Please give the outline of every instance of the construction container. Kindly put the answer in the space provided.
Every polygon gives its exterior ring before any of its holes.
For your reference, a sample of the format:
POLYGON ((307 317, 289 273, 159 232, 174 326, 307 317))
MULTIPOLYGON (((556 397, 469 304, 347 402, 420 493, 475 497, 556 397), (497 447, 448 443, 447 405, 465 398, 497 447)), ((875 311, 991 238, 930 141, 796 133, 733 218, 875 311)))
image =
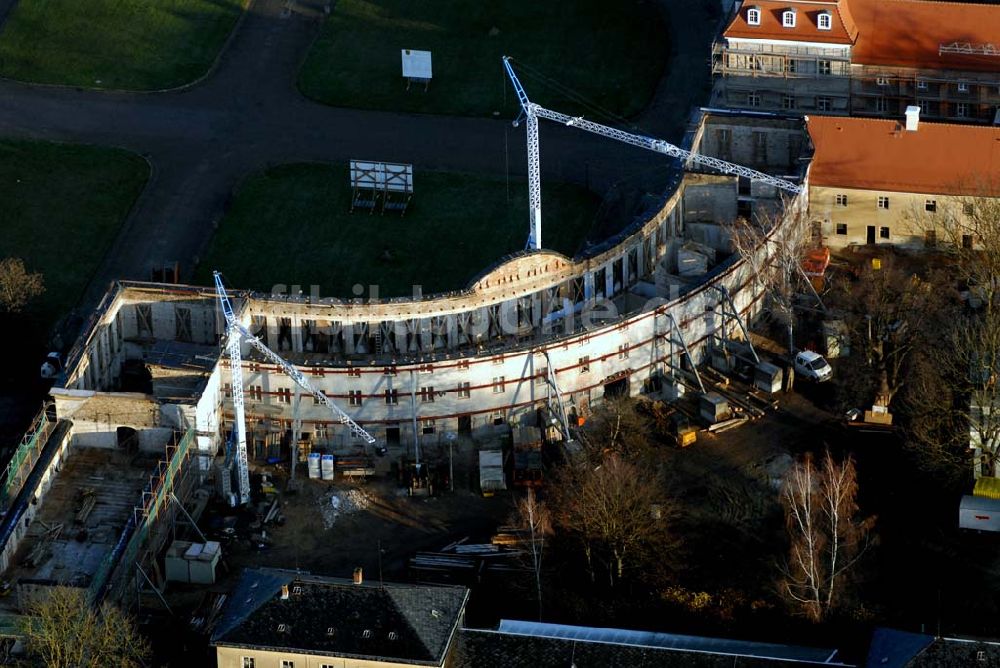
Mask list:
POLYGON ((506 484, 503 466, 503 455, 501 450, 483 450, 479 452, 480 486, 481 491, 484 496, 491 496, 497 491, 506 490, 506 484))
POLYGON ((321 476, 321 457, 320 453, 310 453, 307 458, 308 468, 308 477, 311 479, 319 479, 321 476))
POLYGON ((1000 499, 996 499, 965 495, 961 501, 959 511, 959 528, 993 532, 1000 532, 1000 499))
POLYGON ((983 498, 1000 500, 1000 479, 993 477, 988 477, 984 476, 976 479, 973 491, 973 496, 983 498))
POLYGON ((200 584, 214 584, 216 568, 221 558, 221 544, 212 540, 205 543, 196 543, 185 541, 174 541, 170 546, 165 554, 164 561, 166 579, 170 581, 200 584))
POLYGON ((709 264, 708 257, 702 253, 697 251, 682 247, 678 249, 677 256, 678 274, 683 277, 693 277, 702 276, 707 273, 709 264))
POLYGON ((335 465, 335 456, 331 454, 325 454, 321 456, 321 476, 322 480, 330 481, 334 479, 335 465))
POLYGON ((783 373, 782 369, 768 362, 760 362, 756 367, 754 373, 754 386, 762 391, 769 393, 773 393, 780 392, 783 384, 783 373))
POLYGON ((699 413, 702 418, 712 424, 731 418, 731 413, 728 400, 715 392, 708 392, 701 396, 699 403, 699 413))

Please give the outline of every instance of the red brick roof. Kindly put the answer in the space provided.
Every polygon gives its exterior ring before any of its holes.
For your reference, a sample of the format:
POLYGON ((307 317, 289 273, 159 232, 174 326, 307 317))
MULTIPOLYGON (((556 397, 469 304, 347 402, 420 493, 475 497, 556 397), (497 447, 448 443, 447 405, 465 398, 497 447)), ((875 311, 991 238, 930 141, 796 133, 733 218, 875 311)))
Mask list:
POLYGON ((852 55, 852 62, 863 64, 938 69, 1000 71, 1000 57, 939 53, 939 47, 957 42, 1000 45, 1000 5, 941 2, 922 0, 849 0, 860 33, 852 55))
POLYGON ((929 194, 978 195, 1000 196, 1000 128, 938 123, 920 122, 916 132, 905 131, 904 121, 809 115, 807 125, 815 150, 809 173, 810 185, 929 194))
POLYGON ((791 2, 776 0, 745 0, 724 33, 725 38, 735 38, 787 40, 848 45, 853 44, 858 32, 845 0, 796 0, 791 2), (794 29, 782 26, 782 12, 793 8, 797 14, 794 29), (822 30, 818 28, 818 15, 823 11, 830 12, 832 20, 830 30, 822 30), (747 23, 747 11, 753 7, 761 11, 760 25, 751 25, 747 23))

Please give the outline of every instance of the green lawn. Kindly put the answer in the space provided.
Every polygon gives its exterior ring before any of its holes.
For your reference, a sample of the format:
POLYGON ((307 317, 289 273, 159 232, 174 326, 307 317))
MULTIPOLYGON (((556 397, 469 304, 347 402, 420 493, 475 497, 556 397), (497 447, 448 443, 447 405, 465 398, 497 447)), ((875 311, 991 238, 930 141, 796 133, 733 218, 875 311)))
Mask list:
POLYGON ((19 0, 0 31, 0 76, 27 81, 113 89, 148 90, 175 87, 193 81, 207 72, 241 12, 244 0, 19 0))
POLYGON ((651 97, 670 53, 668 33, 652 0, 611 3, 599 0, 575 0, 572 4, 550 0, 508 0, 501 2, 458 0, 338 0, 300 74, 300 88, 305 94, 329 105, 456 115, 509 115, 517 110, 517 101, 502 66, 501 55, 508 55, 525 64, 517 71, 532 100, 568 113, 584 113, 597 120, 598 112, 570 98, 576 93, 588 102, 622 116, 633 116, 643 109, 651 97), (401 49, 431 50, 433 54, 433 79, 426 94, 421 84, 407 92, 401 74, 401 49), (525 65, 565 86, 569 95, 529 73, 525 65))
MULTIPOLYGON (((221 270, 230 286, 268 291, 276 284, 300 285, 308 295, 311 285, 318 285, 321 297, 351 297, 354 284, 379 285, 381 296, 409 296, 414 284, 422 285, 425 294, 466 287, 469 280, 507 253, 523 249, 527 236, 526 183, 511 181, 509 200, 506 180, 458 173, 416 171, 414 178, 415 195, 405 218, 395 214, 349 213, 351 191, 347 168, 310 164, 279 166, 250 178, 235 195, 233 206, 221 225, 198 271, 199 282, 210 285, 212 270, 221 270)), ((588 233, 599 205, 599 198, 579 186, 546 184, 544 246, 573 256, 588 233)))
POLYGON ((139 156, 117 149, 47 143, 1 140, 0 145, 0 218, 3 222, 0 237, 0 258, 11 256, 23 258, 28 271, 43 273, 46 292, 28 307, 26 322, 41 335, 74 305, 96 269, 149 176, 148 164, 139 156))

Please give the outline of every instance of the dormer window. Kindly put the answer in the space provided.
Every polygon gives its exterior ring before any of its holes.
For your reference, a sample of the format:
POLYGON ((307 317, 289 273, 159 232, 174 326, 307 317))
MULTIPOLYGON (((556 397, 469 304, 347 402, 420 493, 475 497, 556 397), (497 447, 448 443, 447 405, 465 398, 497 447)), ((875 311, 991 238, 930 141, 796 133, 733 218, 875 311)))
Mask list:
POLYGON ((758 26, 760 25, 761 15, 759 7, 750 7, 747 11, 746 18, 748 25, 758 26))
POLYGON ((794 28, 796 24, 796 13, 794 9, 788 9, 782 12, 782 23, 783 27, 794 28))
POLYGON ((828 12, 822 12, 818 14, 817 23, 818 29, 823 30, 832 30, 832 15, 828 12))

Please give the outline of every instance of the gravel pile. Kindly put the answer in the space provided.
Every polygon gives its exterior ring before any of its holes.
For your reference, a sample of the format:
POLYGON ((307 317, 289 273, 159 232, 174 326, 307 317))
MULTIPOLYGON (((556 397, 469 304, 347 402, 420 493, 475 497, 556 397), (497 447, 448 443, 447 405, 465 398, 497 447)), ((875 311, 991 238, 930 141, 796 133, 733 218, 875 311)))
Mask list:
POLYGON ((350 489, 346 490, 334 490, 319 497, 319 506, 325 529, 329 529, 334 525, 339 517, 369 508, 369 500, 365 493, 357 489, 350 489))

